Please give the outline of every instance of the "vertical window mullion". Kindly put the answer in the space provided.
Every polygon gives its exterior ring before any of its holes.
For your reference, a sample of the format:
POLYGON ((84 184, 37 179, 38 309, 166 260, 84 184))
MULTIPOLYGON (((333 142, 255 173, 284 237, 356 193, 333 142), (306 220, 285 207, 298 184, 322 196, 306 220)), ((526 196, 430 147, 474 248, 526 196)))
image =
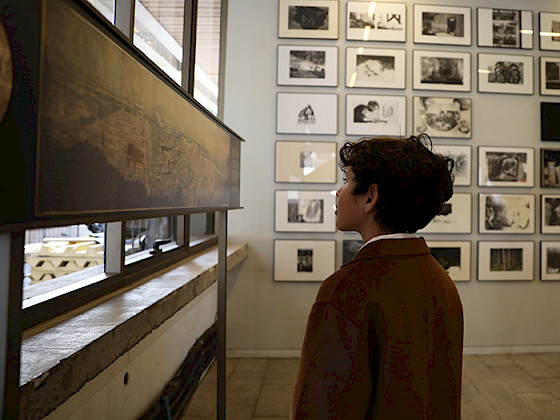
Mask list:
POLYGON ((106 224, 105 245, 105 273, 110 274, 115 274, 122 273, 124 265, 125 229, 125 224, 122 220, 118 222, 110 222, 106 224))
POLYGON ((198 0, 185 0, 183 35, 183 49, 182 72, 182 86, 189 94, 193 95, 194 91, 194 77, 196 41, 196 24, 198 4, 198 0))

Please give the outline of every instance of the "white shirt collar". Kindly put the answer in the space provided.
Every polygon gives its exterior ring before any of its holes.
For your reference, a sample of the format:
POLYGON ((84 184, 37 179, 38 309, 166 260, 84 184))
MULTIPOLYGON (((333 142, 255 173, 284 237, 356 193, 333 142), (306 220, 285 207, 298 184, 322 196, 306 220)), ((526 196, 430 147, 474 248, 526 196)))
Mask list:
POLYGON ((417 238, 421 237, 414 233, 395 233, 391 234, 387 234, 376 236, 375 236, 369 240, 369 241, 362 245, 362 246, 358 251, 358 252, 363 248, 369 244, 379 240, 388 239, 404 239, 417 238))

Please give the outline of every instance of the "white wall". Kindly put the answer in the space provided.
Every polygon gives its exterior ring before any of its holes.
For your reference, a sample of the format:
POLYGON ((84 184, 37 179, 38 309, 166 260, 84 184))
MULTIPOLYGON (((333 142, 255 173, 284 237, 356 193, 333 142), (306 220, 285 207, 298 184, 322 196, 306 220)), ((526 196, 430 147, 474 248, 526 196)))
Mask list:
MULTIPOLYGON (((243 145, 242 160, 241 200, 244 210, 230 213, 229 240, 249 242, 250 254, 239 274, 229 279, 228 314, 228 346, 230 355, 298 355, 308 314, 319 285, 307 283, 274 283, 272 276, 274 239, 337 239, 337 268, 341 263, 342 239, 358 239, 357 234, 329 233, 307 234, 274 232, 274 189, 337 189, 341 183, 334 185, 304 184, 279 184, 274 182, 274 140, 337 141, 340 146, 349 136, 344 135, 344 94, 367 92, 365 88, 351 90, 344 87, 345 46, 373 46, 381 48, 407 48, 406 90, 377 90, 381 93, 407 96, 407 128, 410 135, 412 124, 412 95, 419 94, 412 90, 412 52, 414 48, 428 50, 469 51, 472 55, 472 92, 456 96, 473 98, 473 138, 468 140, 435 139, 436 144, 472 145, 473 164, 477 165, 476 146, 529 146, 535 148, 535 164, 543 147, 560 147, 557 143, 540 142, 540 101, 556 101, 555 97, 541 97, 538 92, 538 56, 560 56, 560 53, 538 51, 537 35, 532 50, 510 50, 476 47, 476 7, 488 7, 533 10, 533 28, 538 32, 538 11, 560 12, 560 2, 552 0, 503 0, 471 2, 432 0, 429 4, 471 6, 473 11, 473 44, 470 48, 412 43, 412 2, 407 0, 408 26, 406 43, 367 43, 345 40, 344 20, 347 2, 340 0, 339 40, 277 39, 278 1, 236 0, 229 7, 225 85, 225 122, 248 141, 243 145), (319 92, 337 93, 339 98, 339 135, 275 135, 276 92, 319 92), (339 86, 335 88, 276 86, 276 48, 277 44, 310 45, 336 45, 339 49, 339 86), (532 55, 535 59, 534 95, 478 94, 475 70, 477 52, 532 55)), ((560 282, 543 282, 539 280, 539 240, 560 240, 560 235, 478 235, 478 192, 531 193, 537 196, 537 212, 540 212, 539 195, 556 191, 540 189, 537 171, 536 188, 509 188, 483 189, 476 186, 476 172, 473 166, 472 187, 456 187, 456 192, 468 192, 472 194, 473 233, 468 235, 425 235, 430 240, 472 240, 471 282, 457 284, 463 302, 465 315, 465 344, 467 352, 477 352, 558 350, 560 346, 560 282), (530 240, 535 242, 535 269, 533 282, 480 282, 476 280, 477 244, 478 240, 530 240)))

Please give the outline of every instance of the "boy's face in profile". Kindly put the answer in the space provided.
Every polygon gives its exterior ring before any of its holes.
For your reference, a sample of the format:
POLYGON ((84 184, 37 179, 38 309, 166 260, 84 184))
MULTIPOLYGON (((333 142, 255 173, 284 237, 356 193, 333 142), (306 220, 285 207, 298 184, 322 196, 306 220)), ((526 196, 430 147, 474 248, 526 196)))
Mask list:
POLYGON ((364 215, 361 204, 365 198, 365 194, 357 195, 351 194, 357 184, 352 167, 347 167, 345 171, 345 178, 344 185, 336 192, 337 200, 336 209, 335 213, 337 217, 336 222, 337 229, 344 231, 359 231, 360 222, 361 222, 364 215))

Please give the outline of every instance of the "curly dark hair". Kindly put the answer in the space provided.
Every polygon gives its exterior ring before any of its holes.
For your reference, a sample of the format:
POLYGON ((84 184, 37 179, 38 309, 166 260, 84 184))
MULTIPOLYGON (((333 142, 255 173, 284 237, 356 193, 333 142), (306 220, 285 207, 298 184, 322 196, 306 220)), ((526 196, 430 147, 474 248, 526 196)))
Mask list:
POLYGON ((379 196, 376 206, 376 221, 384 228, 392 232, 401 232, 412 233, 426 226, 441 210, 444 203, 450 199, 453 194, 453 178, 452 171, 454 162, 452 158, 432 153, 432 141, 426 133, 406 138, 379 137, 373 138, 363 138, 356 142, 346 142, 339 151, 341 169, 352 167, 357 184, 352 193, 357 194, 366 193, 372 184, 376 184, 379 196))

